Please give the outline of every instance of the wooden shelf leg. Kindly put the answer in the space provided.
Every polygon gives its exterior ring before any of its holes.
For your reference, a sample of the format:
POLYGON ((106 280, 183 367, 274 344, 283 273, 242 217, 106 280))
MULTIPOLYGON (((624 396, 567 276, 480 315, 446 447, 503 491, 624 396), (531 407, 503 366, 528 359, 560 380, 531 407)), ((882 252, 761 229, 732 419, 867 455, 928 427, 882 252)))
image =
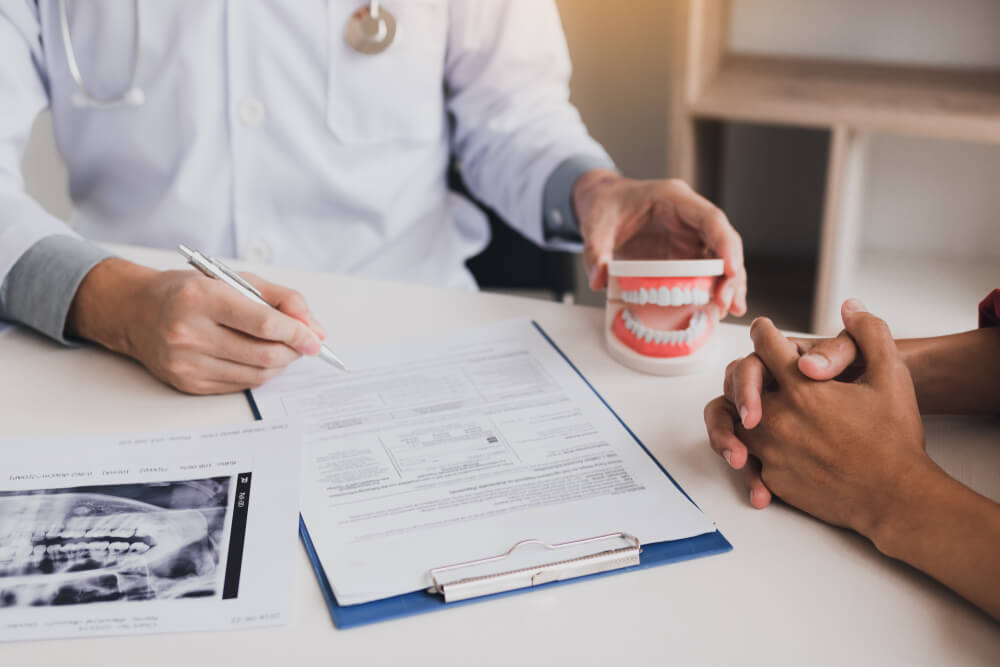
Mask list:
POLYGON ((812 322, 812 333, 831 336, 841 329, 840 305, 849 296, 857 268, 861 219, 861 202, 863 193, 865 156, 870 135, 844 126, 835 126, 831 133, 825 196, 820 235, 817 277, 812 322))

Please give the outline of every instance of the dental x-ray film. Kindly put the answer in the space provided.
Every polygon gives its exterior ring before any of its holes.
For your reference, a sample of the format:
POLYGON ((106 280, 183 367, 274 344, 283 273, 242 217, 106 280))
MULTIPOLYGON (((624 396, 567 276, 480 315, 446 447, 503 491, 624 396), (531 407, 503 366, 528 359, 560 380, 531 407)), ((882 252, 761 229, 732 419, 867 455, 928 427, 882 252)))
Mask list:
POLYGON ((288 580, 297 524, 299 434, 285 425, 254 425, 230 430, 116 441, 0 441, 0 588, 0 640, 241 627, 282 622, 288 612, 288 580))

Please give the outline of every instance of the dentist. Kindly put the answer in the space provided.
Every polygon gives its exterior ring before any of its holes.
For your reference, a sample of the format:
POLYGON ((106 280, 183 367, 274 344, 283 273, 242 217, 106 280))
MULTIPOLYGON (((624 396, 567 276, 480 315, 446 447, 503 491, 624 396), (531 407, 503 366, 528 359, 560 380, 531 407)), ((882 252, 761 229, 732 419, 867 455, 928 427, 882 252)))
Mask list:
POLYGON ((91 240, 173 248, 180 242, 209 253, 252 261, 454 288, 476 288, 464 262, 488 244, 488 225, 477 209, 448 190, 445 174, 454 156, 471 191, 535 244, 583 251, 593 289, 603 288, 611 256, 691 257, 711 254, 724 258, 727 272, 715 298, 721 313, 744 313, 746 285, 740 238, 720 210, 679 181, 636 181, 619 176, 606 152, 589 135, 567 97, 571 64, 553 0, 332 0, 294 3, 254 1, 91 3, 62 0, 0 0, 0 318, 23 323, 62 343, 84 338, 136 359, 163 381, 191 394, 231 392, 265 383, 301 354, 315 354, 324 335, 301 296, 285 287, 250 278, 278 311, 249 302, 221 284, 189 271, 160 272, 116 258, 91 240), (52 113, 56 143, 67 164, 75 212, 71 228, 48 214, 25 193, 19 170, 25 143, 36 115, 47 107, 52 113))

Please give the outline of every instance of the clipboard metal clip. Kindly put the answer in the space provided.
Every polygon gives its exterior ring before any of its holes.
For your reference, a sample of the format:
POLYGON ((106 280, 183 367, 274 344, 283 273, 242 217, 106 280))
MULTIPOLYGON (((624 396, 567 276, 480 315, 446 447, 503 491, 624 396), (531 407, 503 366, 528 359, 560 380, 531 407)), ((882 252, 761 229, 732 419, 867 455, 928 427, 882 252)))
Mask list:
POLYGON ((638 565, 640 561, 641 545, 637 538, 624 532, 620 532, 550 545, 535 538, 519 542, 500 555, 434 568, 429 571, 433 585, 428 589, 429 593, 442 595, 446 603, 559 581, 638 565), (604 542, 607 548, 584 555, 557 560, 543 564, 517 568, 498 572, 474 573, 486 565, 512 559, 516 552, 530 546, 540 546, 546 551, 567 553, 575 550, 579 547, 604 542), (466 576, 453 574, 465 570, 466 576), (441 576, 451 573, 451 578, 441 576))

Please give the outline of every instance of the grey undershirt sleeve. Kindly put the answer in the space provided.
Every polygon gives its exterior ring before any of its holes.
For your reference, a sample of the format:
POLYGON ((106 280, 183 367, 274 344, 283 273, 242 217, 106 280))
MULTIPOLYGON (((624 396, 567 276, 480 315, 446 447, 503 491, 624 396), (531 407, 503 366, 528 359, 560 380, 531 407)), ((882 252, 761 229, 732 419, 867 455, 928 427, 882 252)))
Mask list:
POLYGON ((585 173, 593 169, 605 169, 616 170, 615 165, 606 158, 590 155, 577 155, 564 160, 549 176, 543 194, 543 229, 546 242, 561 245, 573 245, 582 243, 579 224, 573 204, 572 192, 577 180, 585 173))
POLYGON ((73 345, 65 336, 66 319, 77 290, 83 279, 95 265, 114 255, 77 237, 61 234, 46 237, 34 244, 21 256, 0 285, 0 318, 21 323, 34 329, 65 345, 73 345))

